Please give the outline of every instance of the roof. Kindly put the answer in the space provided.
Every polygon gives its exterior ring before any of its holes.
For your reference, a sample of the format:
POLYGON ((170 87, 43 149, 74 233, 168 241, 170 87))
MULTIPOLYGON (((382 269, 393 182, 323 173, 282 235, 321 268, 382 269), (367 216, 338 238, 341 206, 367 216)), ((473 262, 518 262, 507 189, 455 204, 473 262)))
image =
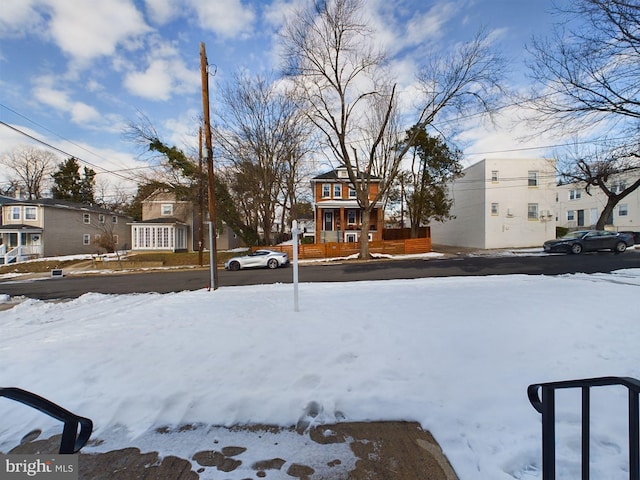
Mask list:
POLYGON ((159 218, 156 218, 139 221, 133 222, 130 224, 161 224, 165 225, 169 224, 173 224, 188 225, 185 222, 173 217, 163 217, 159 218))
POLYGON ((43 230, 42 228, 31 225, 21 224, 6 224, 0 226, 0 231, 8 232, 21 231, 30 231, 35 233, 38 232, 42 232, 43 230))
MULTIPOLYGON (((337 176, 339 170, 347 170, 343 167, 329 171, 313 177, 312 181, 319 180, 350 180, 347 178, 337 176)), ((359 178, 362 179, 366 178, 367 174, 364 172, 359 172, 359 178)), ((369 177, 373 180, 381 180, 379 176, 372 175, 369 177)))
POLYGON ((2 195, 0 195, 0 205, 7 204, 11 204, 19 202, 19 200, 15 199, 15 198, 2 195))
POLYGON ((0 197, 0 203, 3 203, 5 198, 8 199, 7 204, 37 206, 43 206, 55 208, 63 208, 88 211, 99 213, 122 216, 127 218, 127 216, 99 206, 83 204, 66 200, 50 198, 42 198, 33 200, 17 199, 12 199, 8 197, 0 197))

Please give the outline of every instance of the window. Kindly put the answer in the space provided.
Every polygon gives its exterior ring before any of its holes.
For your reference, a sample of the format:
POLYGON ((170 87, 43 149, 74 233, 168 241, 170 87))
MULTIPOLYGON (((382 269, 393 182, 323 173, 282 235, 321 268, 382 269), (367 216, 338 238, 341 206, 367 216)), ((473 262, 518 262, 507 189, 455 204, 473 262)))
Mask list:
POLYGON ((90 224, 90 214, 88 213, 83 213, 83 223, 86 224, 90 224))
POLYGON ((571 210, 570 210, 568 211, 567 212, 567 221, 573 221, 575 218, 575 211, 571 210))
POLYGON ((621 216, 627 216, 628 214, 628 209, 627 204, 620 204, 618 208, 618 215, 621 216))
POLYGON ((536 203, 529 203, 528 206, 528 220, 537 220, 538 218, 538 204, 536 203))
POLYGON ((575 190, 571 189, 569 193, 569 199, 572 200, 576 200, 581 198, 581 191, 579 190, 575 190))
POLYGON ((498 215, 499 213, 499 204, 497 203, 491 203, 491 215, 494 216, 498 215))
POLYGON ((91 238, 90 234, 83 234, 83 245, 90 245, 91 238))
POLYGON ((19 207, 15 207, 14 205, 11 210, 11 220, 20 220, 21 218, 21 208, 19 207))
POLYGON ((538 172, 536 171, 529 171, 528 174, 528 186, 530 187, 534 187, 538 186, 538 172))
POLYGON ((618 182, 620 183, 613 184, 611 188, 611 191, 615 194, 619 194, 626 189, 626 183, 624 182, 618 182))
POLYGON ((162 204, 161 207, 161 215, 164 216, 169 216, 173 215, 173 204, 162 204))
POLYGON ((348 194, 350 199, 356 198, 356 192, 354 188, 350 187, 349 188, 349 192, 348 194))
POLYGON ((331 190, 331 185, 329 184, 323 184, 322 187, 322 198, 330 198, 331 190))
POLYGON ((333 197, 336 198, 341 198, 342 195, 341 194, 342 186, 339 184, 335 184, 333 187, 333 197))
POLYGON ((356 224, 356 210, 348 210, 347 213, 347 221, 348 225, 352 225, 356 224))
POLYGON ((491 173, 491 181, 494 182, 498 182, 499 180, 499 174, 498 170, 492 170, 491 173))
POLYGON ((113 244, 116 245, 118 244, 118 235, 113 235, 113 244))
POLYGON ((112 222, 113 224, 117 224, 118 222, 118 217, 114 215, 113 217, 112 215, 112 222))
POLYGON ((105 216, 104 214, 99 214, 98 217, 99 224, 100 223, 104 224, 105 222, 105 216))
POLYGON ((25 220, 36 220, 37 218, 37 208, 32 206, 28 206, 26 207, 25 208, 24 214, 25 216, 25 220))

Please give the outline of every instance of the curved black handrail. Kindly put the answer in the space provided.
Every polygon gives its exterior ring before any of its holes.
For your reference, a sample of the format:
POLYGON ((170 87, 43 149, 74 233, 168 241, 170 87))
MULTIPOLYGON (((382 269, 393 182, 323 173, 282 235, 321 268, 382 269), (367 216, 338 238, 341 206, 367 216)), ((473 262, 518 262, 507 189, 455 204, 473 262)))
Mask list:
POLYGON ((542 408, 543 403, 539 395, 542 388, 562 389, 567 388, 577 388, 603 386, 612 386, 619 385, 627 387, 631 392, 640 393, 640 381, 631 377, 622 377, 609 376, 605 377, 601 377, 553 382, 541 383, 529 385, 527 392, 529 400, 532 405, 539 413, 543 413, 542 408))
POLYGON ((542 415, 542 480, 555 480, 555 391, 559 389, 574 388, 580 388, 582 396, 582 480, 589 480, 590 449, 589 445, 590 427, 590 391, 591 387, 610 386, 624 386, 628 391, 628 419, 629 441, 629 480, 640 480, 640 381, 630 377, 617 377, 611 376, 533 384, 528 386, 527 393, 530 402, 534 409, 542 415))
POLYGON ((79 416, 46 399, 31 392, 14 387, 7 387, 5 388, 0 388, 0 397, 5 397, 19 402, 32 407, 64 423, 62 438, 59 453, 62 454, 71 454, 76 453, 85 446, 91 435, 93 428, 93 422, 88 418, 79 416), (80 425, 80 431, 78 434, 78 425, 80 425))

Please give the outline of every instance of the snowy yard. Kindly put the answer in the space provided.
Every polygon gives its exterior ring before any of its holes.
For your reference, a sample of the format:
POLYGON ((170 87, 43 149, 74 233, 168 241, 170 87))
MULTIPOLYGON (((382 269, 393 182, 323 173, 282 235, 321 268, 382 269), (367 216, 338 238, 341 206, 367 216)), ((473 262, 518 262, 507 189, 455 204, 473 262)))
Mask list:
MULTIPOLYGON (((310 402, 317 402, 322 409, 315 422, 383 420, 413 420, 432 432, 462 480, 540 479, 541 418, 528 402, 525 390, 530 383, 613 375, 640 378, 640 359, 637 292, 640 285, 640 270, 628 270, 607 274, 580 274, 557 277, 519 275, 300 285, 300 312, 293 312, 293 286, 280 284, 165 294, 106 295, 88 294, 63 304, 29 300, 0 313, 0 384, 34 391, 94 420, 94 438, 124 427, 130 444, 154 426, 190 423, 225 425, 260 423, 294 426, 310 402)), ((592 478, 628 479, 625 391, 606 389, 593 395, 592 478)), ((558 478, 579 478, 579 398, 571 393, 558 395, 558 478)), ((14 403, 1 400, 0 452, 42 423, 42 415, 14 403)), ((174 453, 169 441, 163 454, 174 453)), ((0 303, 10 299, 0 294, 0 303)))

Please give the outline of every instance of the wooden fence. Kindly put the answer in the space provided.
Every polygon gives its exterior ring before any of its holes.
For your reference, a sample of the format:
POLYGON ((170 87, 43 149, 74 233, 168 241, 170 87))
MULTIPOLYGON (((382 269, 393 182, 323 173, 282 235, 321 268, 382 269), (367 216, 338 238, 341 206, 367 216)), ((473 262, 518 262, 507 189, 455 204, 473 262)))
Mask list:
MULTIPOLYGON (((298 255, 300 259, 319 259, 326 258, 345 257, 360 253, 360 243, 356 242, 352 243, 344 242, 339 243, 335 242, 330 243, 312 244, 305 244, 299 245, 298 255)), ((414 239, 369 242, 370 253, 375 254, 381 254, 398 255, 428 253, 431 252, 431 238, 418 238, 414 239)), ((262 248, 266 248, 277 251, 283 251, 287 253, 291 260, 293 253, 293 245, 277 245, 279 246, 259 247, 254 247, 253 251, 262 248)))

